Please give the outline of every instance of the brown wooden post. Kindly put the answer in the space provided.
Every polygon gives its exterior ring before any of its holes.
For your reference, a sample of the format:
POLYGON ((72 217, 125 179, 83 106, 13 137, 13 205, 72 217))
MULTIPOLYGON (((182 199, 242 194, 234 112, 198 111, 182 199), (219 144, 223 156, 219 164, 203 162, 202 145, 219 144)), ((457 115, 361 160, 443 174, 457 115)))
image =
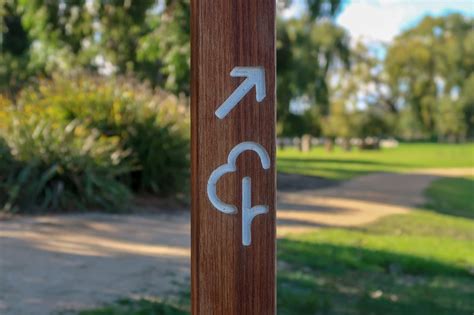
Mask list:
POLYGON ((275 95, 275 0, 191 0, 192 89, 191 100, 192 128, 192 258, 192 315, 276 315, 275 264, 275 95))

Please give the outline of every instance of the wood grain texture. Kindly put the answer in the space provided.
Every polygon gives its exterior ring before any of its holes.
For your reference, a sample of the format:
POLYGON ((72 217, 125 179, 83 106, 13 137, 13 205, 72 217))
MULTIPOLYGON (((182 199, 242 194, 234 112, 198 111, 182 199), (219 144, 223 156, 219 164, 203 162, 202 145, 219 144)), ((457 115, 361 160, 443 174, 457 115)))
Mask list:
POLYGON ((275 116, 275 0, 191 0, 192 91, 191 98, 192 130, 192 207, 191 225, 192 231, 192 315, 224 314, 229 315, 276 315, 275 274, 275 116), (236 205, 240 212, 234 215, 224 214, 214 208, 207 197, 206 185, 212 171, 227 161, 227 156, 233 147, 244 141, 253 141, 262 145, 271 156, 271 169, 263 170, 258 157, 254 152, 245 152, 237 159, 237 171, 223 176, 217 186, 218 195, 224 202, 236 205), (257 103, 254 87, 222 121, 213 113, 242 82, 245 78, 234 78, 229 75, 235 66, 254 67, 260 66, 265 68, 266 97, 261 103, 257 103), (247 247, 242 246, 241 219, 242 179, 245 175, 252 177, 252 205, 269 205, 269 213, 257 216, 252 223, 252 245, 247 247))

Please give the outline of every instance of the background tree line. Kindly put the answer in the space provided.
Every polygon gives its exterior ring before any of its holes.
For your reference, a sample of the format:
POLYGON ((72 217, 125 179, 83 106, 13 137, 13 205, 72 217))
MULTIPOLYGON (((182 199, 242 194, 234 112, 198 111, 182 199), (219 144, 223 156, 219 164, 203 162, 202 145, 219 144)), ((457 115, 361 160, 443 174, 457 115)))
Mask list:
MULTIPOLYGON (((336 138, 397 136, 406 139, 422 139, 460 141, 474 136, 474 39, 473 19, 457 14, 440 17, 426 17, 418 24, 399 35, 391 44, 378 46, 352 42, 347 31, 336 24, 335 19, 344 6, 341 0, 306 0, 307 11, 292 18, 278 17, 277 25, 278 113, 278 133, 283 136, 298 136, 306 134, 336 138)), ((0 87, 3 94, 14 100, 17 94, 25 85, 34 84, 37 77, 51 77, 54 72, 71 72, 80 69, 100 75, 116 76, 129 75, 175 94, 189 95, 190 15, 189 0, 112 0, 108 1, 90 0, 47 1, 43 0, 3 0, 1 7, 1 25, 0 87)), ((291 6, 291 0, 277 2, 280 9, 291 6)))

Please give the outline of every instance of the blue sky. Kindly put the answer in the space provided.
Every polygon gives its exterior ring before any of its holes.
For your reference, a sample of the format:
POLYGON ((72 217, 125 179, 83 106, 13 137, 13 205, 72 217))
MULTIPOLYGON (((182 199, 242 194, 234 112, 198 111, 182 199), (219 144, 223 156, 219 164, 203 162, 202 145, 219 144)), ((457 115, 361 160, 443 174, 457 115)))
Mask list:
MULTIPOLYGON (((349 0, 344 4, 344 8, 337 18, 337 23, 347 29, 351 35, 353 39, 361 39, 365 41, 376 41, 389 42, 398 34, 403 30, 415 24, 427 15, 439 16, 454 12, 459 12, 465 15, 474 17, 474 0, 366 0, 349 0)), ((287 16, 297 15, 305 10, 304 4, 304 0, 296 0, 295 4, 283 14, 287 16)))

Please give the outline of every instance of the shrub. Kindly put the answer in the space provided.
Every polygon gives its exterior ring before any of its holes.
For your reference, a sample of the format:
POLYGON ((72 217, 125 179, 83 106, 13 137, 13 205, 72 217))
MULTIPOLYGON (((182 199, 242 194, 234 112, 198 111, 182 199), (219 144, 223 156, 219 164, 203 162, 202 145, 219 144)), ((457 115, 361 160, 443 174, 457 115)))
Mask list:
MULTIPOLYGON (((18 95, 16 106, 6 105, 5 99, 0 99, 0 127, 11 151, 14 160, 21 163, 20 169, 28 169, 27 165, 35 165, 34 170, 26 171, 31 176, 39 177, 38 173, 53 167, 55 158, 73 160, 78 163, 71 168, 63 167, 61 172, 84 172, 84 168, 91 168, 90 163, 101 161, 105 161, 107 156, 120 151, 120 158, 114 166, 99 163, 101 174, 106 175, 108 168, 110 172, 108 179, 122 185, 118 192, 125 186, 135 191, 169 195, 186 191, 189 171, 189 115, 186 107, 180 99, 164 92, 151 90, 148 86, 126 78, 114 79, 82 75, 67 77, 54 76, 52 80, 39 80, 36 86, 25 89, 18 95), (81 156, 80 161, 75 159, 80 146, 92 142, 104 156, 81 156), (37 166, 38 160, 42 161, 41 166, 37 166), (21 134, 17 138, 14 133, 21 134), (69 156, 62 151, 68 151, 69 156), (37 128, 45 129, 40 132, 37 128)), ((111 206, 115 207, 115 202, 106 197, 103 201, 91 203, 101 207, 109 207, 104 203, 111 202, 111 206)), ((68 192, 80 195, 79 200, 88 200, 85 204, 90 205, 92 200, 78 192, 76 187, 68 192)), ((17 200, 24 198, 12 197, 17 194, 15 189, 7 188, 3 184, 3 190, 8 189, 9 198, 17 200)), ((41 208, 55 206, 49 202, 41 202, 41 208)), ((6 163, 6 155, 0 158, 0 164, 6 163)), ((22 194, 32 194, 22 186, 22 194)), ((38 194, 53 194, 54 189, 49 192, 38 192, 38 194)), ((10 178, 17 176, 9 174, 10 183, 17 181, 10 178)), ((99 194, 111 195, 103 191, 99 194)))
POLYGON ((76 121, 65 124, 60 124, 42 119, 34 114, 26 116, 12 112, 10 117, 8 126, 1 134, 5 140, 0 142, 0 207, 8 211, 26 210, 31 211, 48 209, 50 210, 88 208, 98 207, 102 209, 115 210, 123 209, 130 196, 129 190, 117 179, 123 174, 130 172, 132 166, 124 161, 128 153, 122 150, 118 144, 118 139, 109 137, 102 137, 98 131, 87 129, 76 121))
POLYGON ((136 191, 142 191, 167 195, 186 191, 189 172, 189 113, 183 101, 173 95, 157 90, 152 90, 146 85, 129 78, 109 78, 80 75, 71 77, 56 77, 52 80, 44 80, 34 89, 25 90, 18 99, 19 106, 26 112, 39 112, 50 120, 68 122, 79 119, 85 126, 99 130, 102 135, 119 137, 120 146, 131 152, 131 157, 137 162, 137 169, 121 179, 136 191))

